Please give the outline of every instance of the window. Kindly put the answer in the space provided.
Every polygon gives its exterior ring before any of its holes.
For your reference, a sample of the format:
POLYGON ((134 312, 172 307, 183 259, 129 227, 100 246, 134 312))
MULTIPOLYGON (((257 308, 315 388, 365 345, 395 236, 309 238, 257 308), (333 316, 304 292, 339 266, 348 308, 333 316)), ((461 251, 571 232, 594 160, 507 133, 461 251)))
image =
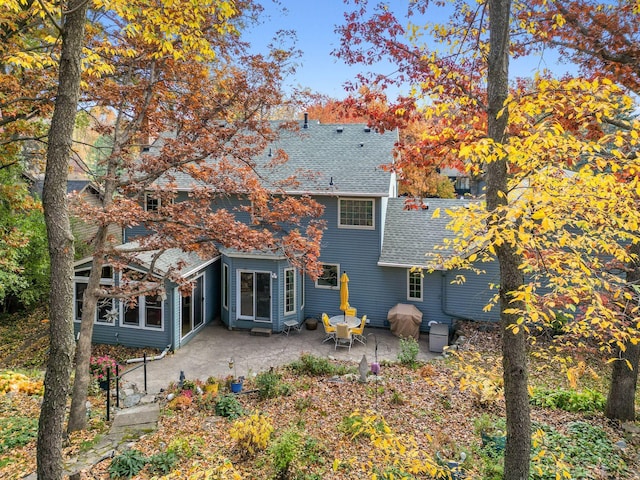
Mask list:
POLYGON ((339 201, 339 227, 353 228, 372 229, 375 227, 373 214, 374 208, 374 199, 351 199, 341 198, 339 201))
MULTIPOLYGON (((83 298, 88 286, 89 277, 91 269, 86 269, 76 270, 74 274, 75 278, 74 285, 74 321, 79 322, 82 320, 83 307, 82 309, 83 298)), ((114 325, 118 316, 118 312, 116 300, 111 298, 99 298, 96 307, 96 314, 94 320, 97 323, 114 325)), ((109 265, 102 267, 100 284, 102 288, 108 288, 109 285, 113 285, 113 268, 109 265)))
POLYGON ((145 328, 162 329, 162 300, 156 296, 140 296, 136 305, 126 305, 122 323, 125 326, 145 328))
POLYGON ((145 193, 145 209, 146 211, 157 212, 160 206, 160 199, 156 197, 149 193, 145 193))
POLYGON ((339 264, 322 264, 322 273, 320 277, 316 280, 316 287, 321 288, 338 288, 338 280, 339 264))
POLYGON ((284 294, 285 314, 290 314, 296 312, 295 278, 295 271, 292 267, 284 270, 284 294))
POLYGON ((222 291, 222 303, 224 309, 228 310, 229 306, 229 268, 227 264, 223 264, 223 268, 222 291))
POLYGON ((408 300, 423 300, 422 277, 422 270, 408 270, 408 300))

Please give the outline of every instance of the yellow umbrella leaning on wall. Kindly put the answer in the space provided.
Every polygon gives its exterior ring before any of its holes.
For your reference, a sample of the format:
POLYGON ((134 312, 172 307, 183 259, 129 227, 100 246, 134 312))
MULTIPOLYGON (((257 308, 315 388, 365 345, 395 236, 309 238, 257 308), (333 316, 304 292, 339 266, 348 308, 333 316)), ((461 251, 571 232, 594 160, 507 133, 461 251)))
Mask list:
POLYGON ((346 317, 346 310, 350 308, 348 301, 349 295, 348 285, 349 279, 345 271, 341 276, 340 281, 340 310, 344 312, 346 317))

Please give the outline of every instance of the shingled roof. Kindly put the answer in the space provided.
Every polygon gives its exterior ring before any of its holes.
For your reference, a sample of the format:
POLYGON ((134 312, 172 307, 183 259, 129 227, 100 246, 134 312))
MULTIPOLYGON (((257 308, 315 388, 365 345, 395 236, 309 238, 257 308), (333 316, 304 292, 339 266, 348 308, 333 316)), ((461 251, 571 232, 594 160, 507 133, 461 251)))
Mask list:
MULTIPOLYGON (((285 188, 288 194, 299 194, 324 195, 322 194, 380 197, 389 196, 391 174, 380 167, 393 162, 393 149, 398 137, 394 131, 382 134, 377 133, 363 124, 332 125, 309 122, 306 129, 302 123, 299 131, 282 131, 279 139, 267 147, 259 157, 255 159, 258 164, 258 171, 272 186, 291 176, 296 176, 296 185, 285 188), (287 162, 274 168, 265 168, 278 150, 284 151, 288 157, 287 162)), ((177 190, 190 191, 194 186, 194 180, 186 174, 180 173, 176 175, 177 190)))
POLYGON ((427 267, 428 262, 427 253, 438 253, 433 248, 442 244, 445 238, 452 238, 455 234, 446 228, 451 218, 444 211, 465 207, 469 200, 432 198, 425 201, 429 208, 422 210, 404 210, 406 198, 389 198, 387 208, 383 244, 381 254, 377 265, 395 267, 410 268, 414 266, 427 267), (441 209, 439 218, 433 218, 433 214, 436 209, 441 209))

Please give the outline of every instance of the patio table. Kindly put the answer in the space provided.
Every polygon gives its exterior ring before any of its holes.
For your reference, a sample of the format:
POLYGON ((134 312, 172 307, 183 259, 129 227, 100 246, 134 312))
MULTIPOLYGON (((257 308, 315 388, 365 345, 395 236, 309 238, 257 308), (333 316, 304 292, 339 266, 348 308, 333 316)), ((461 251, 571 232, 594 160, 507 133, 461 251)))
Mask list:
POLYGON ((340 323, 346 323, 350 328, 354 328, 360 326, 360 319, 355 316, 346 315, 340 314, 342 315, 338 315, 330 317, 329 322, 333 327, 340 323))

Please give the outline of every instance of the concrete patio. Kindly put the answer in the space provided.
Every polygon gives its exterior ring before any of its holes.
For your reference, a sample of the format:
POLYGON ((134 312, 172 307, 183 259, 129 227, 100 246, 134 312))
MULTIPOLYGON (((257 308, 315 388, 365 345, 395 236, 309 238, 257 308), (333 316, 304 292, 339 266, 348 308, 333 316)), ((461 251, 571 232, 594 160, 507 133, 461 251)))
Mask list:
MULTIPOLYGON (((187 379, 198 379, 205 380, 211 376, 222 378, 235 372, 228 367, 229 359, 234 358, 236 375, 247 377, 269 369, 292 362, 305 353, 318 357, 352 362, 357 365, 365 354, 368 363, 373 362, 376 356, 376 343, 378 360, 397 361, 400 348, 400 339, 391 334, 388 329, 374 328, 365 328, 366 346, 355 341, 350 351, 345 348, 334 349, 334 342, 330 340, 324 343, 325 334, 321 324, 316 330, 308 330, 304 327, 298 332, 293 330, 289 335, 275 334, 268 336, 251 335, 249 331, 230 331, 222 324, 211 324, 206 326, 185 346, 159 360, 148 362, 147 367, 147 392, 152 394, 164 389, 172 382, 178 382, 181 370, 187 379)), ((417 360, 424 361, 437 357, 437 353, 429 352, 429 335, 422 332, 419 342, 420 351, 417 360)), ((125 384, 135 384, 140 391, 144 390, 143 368, 139 368, 125 375, 123 379, 125 384)))

